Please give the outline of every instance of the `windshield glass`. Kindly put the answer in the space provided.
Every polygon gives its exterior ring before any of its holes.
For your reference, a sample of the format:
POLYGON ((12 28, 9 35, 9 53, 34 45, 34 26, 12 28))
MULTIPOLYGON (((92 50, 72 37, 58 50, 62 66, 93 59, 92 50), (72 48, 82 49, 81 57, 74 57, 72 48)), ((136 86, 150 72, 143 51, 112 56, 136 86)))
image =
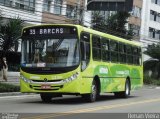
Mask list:
POLYGON ((22 62, 21 62, 23 67, 65 67, 74 66, 78 65, 79 61, 79 50, 78 39, 76 38, 57 39, 46 38, 44 39, 28 39, 30 38, 23 40, 22 45, 22 62))

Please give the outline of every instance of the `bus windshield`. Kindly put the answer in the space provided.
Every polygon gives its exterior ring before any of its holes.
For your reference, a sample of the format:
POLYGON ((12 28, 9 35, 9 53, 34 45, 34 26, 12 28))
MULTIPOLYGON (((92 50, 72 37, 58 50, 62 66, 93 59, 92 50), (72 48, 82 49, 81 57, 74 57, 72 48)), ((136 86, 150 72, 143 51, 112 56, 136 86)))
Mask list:
POLYGON ((28 38, 22 41, 22 62, 21 62, 23 67, 67 67, 74 66, 78 65, 80 59, 79 54, 79 48, 78 39, 76 38, 54 38, 34 39, 28 38))

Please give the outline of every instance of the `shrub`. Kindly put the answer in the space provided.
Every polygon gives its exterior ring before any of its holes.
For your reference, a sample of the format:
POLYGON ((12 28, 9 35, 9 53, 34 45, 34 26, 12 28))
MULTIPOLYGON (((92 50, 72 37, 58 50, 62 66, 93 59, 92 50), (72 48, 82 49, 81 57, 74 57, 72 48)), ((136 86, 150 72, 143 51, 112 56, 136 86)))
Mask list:
POLYGON ((154 79, 150 77, 146 74, 144 74, 144 84, 149 85, 156 85, 160 86, 160 80, 154 79))
POLYGON ((20 87, 16 85, 8 84, 4 83, 0 83, 0 92, 19 92, 20 91, 20 87))
POLYGON ((0 51, 0 55, 1 57, 5 56, 7 60, 8 68, 9 71, 14 71, 19 72, 20 68, 20 64, 21 54, 20 52, 14 52, 8 51, 6 52, 0 51))

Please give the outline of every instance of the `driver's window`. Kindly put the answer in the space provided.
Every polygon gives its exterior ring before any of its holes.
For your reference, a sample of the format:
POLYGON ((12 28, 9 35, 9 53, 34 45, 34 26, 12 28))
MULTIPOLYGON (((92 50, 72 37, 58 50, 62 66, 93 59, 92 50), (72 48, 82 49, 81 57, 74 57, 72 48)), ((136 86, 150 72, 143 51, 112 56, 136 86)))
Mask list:
POLYGON ((82 32, 81 35, 81 67, 82 71, 85 70, 88 65, 90 58, 90 34, 85 32, 82 32))

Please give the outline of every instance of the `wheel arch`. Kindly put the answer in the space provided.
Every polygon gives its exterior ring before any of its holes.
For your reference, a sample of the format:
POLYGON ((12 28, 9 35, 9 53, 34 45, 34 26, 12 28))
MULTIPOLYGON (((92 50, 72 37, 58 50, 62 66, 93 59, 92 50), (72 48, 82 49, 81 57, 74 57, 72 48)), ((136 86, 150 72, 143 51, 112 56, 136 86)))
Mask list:
POLYGON ((129 87, 131 91, 131 80, 130 76, 127 76, 126 81, 128 80, 129 82, 129 87))
POLYGON ((99 95, 101 91, 101 87, 100 78, 98 75, 95 75, 93 79, 93 81, 94 79, 97 85, 98 93, 99 95))

